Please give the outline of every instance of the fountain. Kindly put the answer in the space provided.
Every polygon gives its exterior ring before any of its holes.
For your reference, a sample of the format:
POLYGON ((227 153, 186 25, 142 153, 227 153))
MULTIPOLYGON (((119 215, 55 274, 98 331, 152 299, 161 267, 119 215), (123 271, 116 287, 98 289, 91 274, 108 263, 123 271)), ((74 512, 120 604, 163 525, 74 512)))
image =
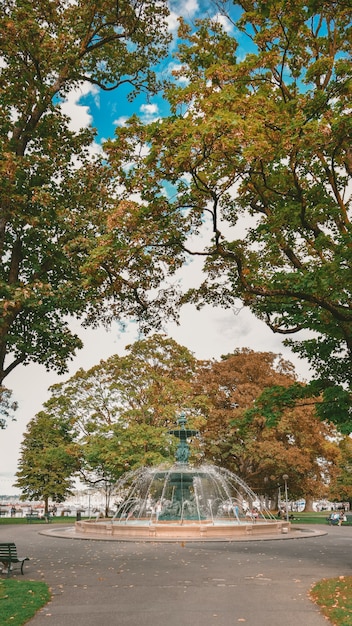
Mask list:
POLYGON ((75 527, 76 533, 92 536, 110 536, 118 540, 159 540, 176 541, 185 539, 198 540, 235 540, 238 536, 287 533, 290 527, 289 522, 275 519, 248 485, 236 475, 223 468, 208 464, 194 467, 189 464, 189 439, 197 435, 197 431, 186 427, 186 416, 182 413, 178 420, 178 428, 168 431, 180 440, 176 452, 176 462, 170 467, 161 466, 150 468, 144 467, 127 473, 117 482, 116 491, 119 503, 112 519, 81 520, 76 522, 75 527))

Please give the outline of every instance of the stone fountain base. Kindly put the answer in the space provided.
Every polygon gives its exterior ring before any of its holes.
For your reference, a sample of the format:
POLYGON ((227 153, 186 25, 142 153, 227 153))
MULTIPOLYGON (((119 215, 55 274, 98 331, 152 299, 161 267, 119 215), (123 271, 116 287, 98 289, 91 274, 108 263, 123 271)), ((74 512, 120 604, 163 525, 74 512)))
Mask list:
POLYGON ((162 541, 199 540, 203 541, 210 540, 232 541, 242 537, 258 537, 266 535, 276 535, 290 533, 291 525, 288 521, 277 520, 232 522, 217 520, 214 524, 211 520, 193 521, 189 520, 181 522, 173 521, 164 521, 152 522, 145 520, 117 522, 105 519, 99 520, 84 520, 75 522, 75 534, 82 536, 95 538, 107 536, 122 541, 134 540, 138 541, 149 540, 162 541))

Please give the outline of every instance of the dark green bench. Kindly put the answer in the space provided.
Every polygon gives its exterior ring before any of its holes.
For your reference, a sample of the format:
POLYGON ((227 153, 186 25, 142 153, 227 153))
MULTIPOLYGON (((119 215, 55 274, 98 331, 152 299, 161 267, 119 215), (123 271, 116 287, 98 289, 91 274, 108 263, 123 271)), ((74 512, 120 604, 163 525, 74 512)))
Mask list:
POLYGON ((26 515, 27 522, 30 523, 34 521, 43 522, 47 522, 47 523, 51 522, 51 516, 49 515, 39 516, 38 514, 32 513, 26 515))
POLYGON ((20 567, 23 576, 23 567, 25 561, 29 560, 29 557, 18 557, 17 553, 17 549, 15 543, 0 543, 0 561, 3 565, 2 573, 6 573, 8 578, 13 568, 14 563, 20 567))

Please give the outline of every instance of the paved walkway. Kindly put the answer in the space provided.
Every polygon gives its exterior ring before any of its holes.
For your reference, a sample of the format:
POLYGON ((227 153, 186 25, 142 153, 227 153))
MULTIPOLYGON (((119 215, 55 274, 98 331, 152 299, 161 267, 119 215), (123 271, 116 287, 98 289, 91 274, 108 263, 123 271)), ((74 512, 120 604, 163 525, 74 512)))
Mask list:
POLYGON ((54 536, 52 531, 59 529, 59 525, 51 524, 49 535, 43 535, 44 525, 28 525, 0 526, 0 541, 15 541, 20 554, 31 559, 25 566, 25 577, 46 581, 52 588, 52 600, 28 624, 32 626, 182 626, 232 626, 243 623, 249 626, 326 626, 327 622, 306 595, 313 583, 323 578, 352 574, 350 550, 352 535, 352 527, 323 527, 325 535, 314 535, 311 530, 322 530, 322 527, 307 527, 308 533, 294 533, 294 539, 284 537, 272 540, 253 540, 228 543, 213 542, 209 543, 141 543, 74 539, 60 526, 61 537, 54 536))

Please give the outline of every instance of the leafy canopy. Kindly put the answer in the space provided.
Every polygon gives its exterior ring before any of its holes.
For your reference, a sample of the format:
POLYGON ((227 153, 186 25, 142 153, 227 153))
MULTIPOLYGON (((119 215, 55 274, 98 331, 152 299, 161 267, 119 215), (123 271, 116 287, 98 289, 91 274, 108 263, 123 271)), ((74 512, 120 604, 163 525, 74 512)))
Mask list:
POLYGON ((74 433, 70 420, 54 419, 42 410, 29 424, 21 445, 21 454, 18 466, 16 486, 20 488, 22 499, 39 500, 44 500, 46 514, 48 510, 49 499, 55 502, 63 502, 71 494, 74 484, 73 479, 79 467, 80 461, 80 451, 74 440, 74 433))
MULTIPOLYGON (((86 484, 98 486, 105 491, 107 511, 116 480, 124 473, 141 467, 173 462, 177 440, 169 434, 181 409, 186 411, 192 424, 200 433, 200 438, 192 442, 192 462, 209 461, 235 472, 259 492, 276 497, 278 482, 286 472, 290 477, 290 491, 299 497, 326 496, 329 482, 340 477, 341 484, 346 483, 341 473, 337 430, 326 421, 322 422, 316 415, 315 402, 308 398, 297 406, 294 402, 288 404, 284 392, 298 385, 292 364, 272 353, 257 353, 248 349, 236 350, 217 361, 199 361, 184 347, 162 335, 155 335, 126 347, 126 354, 113 356, 87 371, 80 370, 66 382, 51 388, 52 396, 44 406, 48 448, 52 450, 51 438, 57 424, 69 425, 77 461, 74 470, 86 484), (284 406, 274 402, 279 388, 286 402, 284 406)), ((35 429, 24 443, 26 457, 32 446, 37 447, 37 433, 35 429)), ((43 454, 42 462, 50 472, 50 458, 43 454)), ((30 463, 25 469, 31 475, 30 463)))
MULTIPOLYGON (((179 35, 182 40, 177 51, 179 68, 175 73, 175 81, 166 94, 172 110, 169 117, 146 126, 133 116, 125 128, 117 129, 117 140, 107 142, 112 174, 125 188, 126 197, 138 191, 141 201, 132 208, 137 239, 158 256, 165 251, 170 273, 193 255, 204 257, 204 282, 181 295, 179 302, 192 301, 200 307, 207 303, 230 308, 236 305, 238 298, 275 332, 290 336, 304 330, 303 340, 285 340, 299 355, 308 359, 321 383, 320 390, 339 385, 350 395, 352 382, 351 237, 350 177, 351 173, 351 66, 349 57, 352 38, 350 16, 346 2, 327 2, 270 0, 266 3, 247 0, 239 3, 243 10, 232 33, 225 32, 220 23, 208 20, 198 21, 194 28, 181 21, 179 35), (249 42, 250 50, 243 54, 243 41, 249 42)), ((216 2, 223 12, 228 3, 216 2)), ((350 420, 350 407, 342 418, 350 420)))
POLYGON ((280 409, 272 420, 272 406, 263 402, 258 407, 258 399, 264 398, 273 389, 289 390, 296 382, 293 366, 278 355, 244 349, 224 356, 220 360, 200 367, 197 378, 197 384, 209 399, 205 424, 201 431, 202 446, 206 459, 236 473, 258 493, 263 493, 275 500, 284 474, 289 476, 291 498, 304 497, 308 500, 328 495, 328 483, 338 475, 339 450, 336 430, 331 423, 323 422, 317 417, 314 402, 309 400, 297 406, 293 404, 280 409))
MULTIPOLYGON (((116 189, 110 189, 103 160, 93 154, 94 129, 72 130, 61 106, 70 91, 88 83, 91 89, 109 91, 128 83, 131 96, 143 90, 153 94, 158 88, 153 66, 166 54, 169 38, 166 26, 167 6, 164 0, 156 3, 151 0, 80 0, 73 3, 62 0, 2 0, 0 22, 1 67, 0 72, 1 97, 0 108, 0 290, 1 305, 0 326, 0 384, 16 366, 35 361, 61 373, 66 370, 67 362, 82 344, 78 336, 69 329, 68 318, 74 316, 91 324, 111 317, 114 298, 119 303, 117 309, 128 313, 141 306, 129 275, 133 270, 135 250, 111 228, 111 215, 116 216, 116 189), (109 267, 102 264, 100 248, 112 239, 115 241, 116 254, 109 267)), ((144 287, 151 286, 146 277, 144 287)))
POLYGON ((188 349, 163 335, 155 335, 126 346, 125 356, 115 355, 86 371, 81 369, 67 381, 51 388, 52 396, 45 404, 45 410, 53 420, 71 420, 75 433, 75 440, 81 448, 80 478, 88 484, 101 485, 108 489, 124 472, 143 466, 157 465, 164 461, 173 462, 176 442, 168 433, 170 426, 174 426, 177 415, 184 407, 198 419, 199 407, 205 399, 196 396, 192 385, 198 362, 188 349))

